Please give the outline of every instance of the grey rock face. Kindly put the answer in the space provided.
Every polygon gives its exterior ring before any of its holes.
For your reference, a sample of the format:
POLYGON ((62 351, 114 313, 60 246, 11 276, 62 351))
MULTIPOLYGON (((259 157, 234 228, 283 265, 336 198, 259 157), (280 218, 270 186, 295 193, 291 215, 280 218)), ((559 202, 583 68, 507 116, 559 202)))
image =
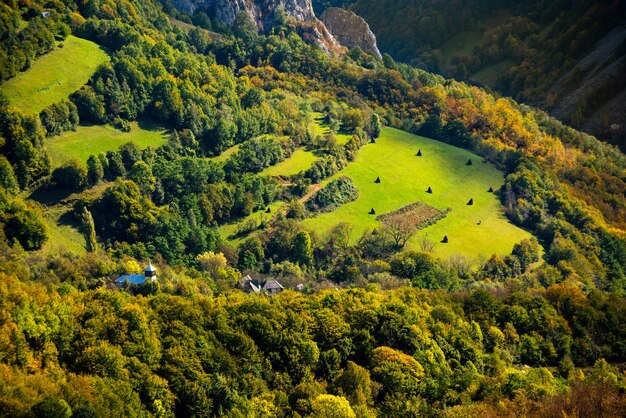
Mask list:
POLYGON ((312 21, 316 19, 312 7, 311 0, 171 0, 172 5, 181 10, 192 13, 198 10, 204 10, 211 18, 229 25, 233 23, 238 13, 242 11, 248 13, 261 29, 268 27, 270 26, 274 17, 274 13, 280 6, 284 7, 286 13, 301 22, 312 21))
POLYGON ((377 57, 381 58, 381 54, 377 46, 376 38, 366 21, 361 17, 350 11, 339 8, 332 7, 327 9, 321 17, 322 21, 334 37, 344 46, 350 48, 358 46, 364 51, 374 53, 377 57))
POLYGON ((275 13, 279 7, 283 7, 287 15, 295 19, 298 23, 298 31, 304 39, 318 44, 325 52, 342 53, 347 52, 337 41, 320 20, 315 17, 311 0, 170 0, 171 4, 178 9, 190 13, 200 10, 206 11, 212 20, 232 25, 240 12, 246 12, 256 24, 259 30, 265 30, 271 28, 275 20, 275 13))

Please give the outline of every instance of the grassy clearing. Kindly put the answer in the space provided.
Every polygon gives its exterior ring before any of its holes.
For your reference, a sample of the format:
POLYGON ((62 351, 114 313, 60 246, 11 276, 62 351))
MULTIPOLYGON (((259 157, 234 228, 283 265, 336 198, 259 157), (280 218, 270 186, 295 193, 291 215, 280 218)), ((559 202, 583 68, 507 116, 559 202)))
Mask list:
POLYGON ((478 71, 469 77, 470 79, 475 82, 488 86, 493 87, 497 81, 498 76, 506 71, 514 65, 514 61, 508 59, 498 63, 487 66, 478 71))
POLYGON ((273 203, 269 206, 271 213, 266 213, 263 210, 255 212, 248 216, 235 222, 223 225, 219 227, 220 236, 230 244, 235 246, 246 240, 252 233, 240 236, 235 236, 236 233, 239 226, 250 220, 257 222, 257 224, 269 220, 284 203, 281 200, 273 203))
POLYGON ((318 158, 313 152, 300 148, 293 152, 291 156, 283 161, 273 166, 267 168, 259 174, 261 175, 268 176, 288 176, 296 174, 311 167, 312 165, 318 158))
POLYGON ((215 32, 210 31, 190 23, 187 23, 177 19, 170 17, 170 24, 183 30, 186 32, 196 29, 200 30, 208 35, 210 39, 212 38, 223 39, 224 37, 223 35, 215 32))
POLYGON ((346 175, 352 178, 360 192, 360 197, 355 201, 344 205, 334 211, 303 221, 306 226, 323 234, 339 222, 348 222, 355 226, 351 238, 354 243, 364 231, 380 226, 375 215, 368 215, 373 207, 379 215, 396 210, 413 202, 420 201, 441 210, 452 209, 445 218, 419 232, 409 243, 408 247, 419 248, 419 237, 425 237, 436 243, 434 252, 445 259, 458 253, 474 258, 496 253, 505 254, 510 252, 514 244, 531 235, 511 224, 505 218, 498 197, 486 191, 491 187, 497 190, 503 183, 503 174, 490 164, 484 163, 480 157, 467 151, 433 140, 417 136, 391 128, 385 128, 376 144, 368 144, 360 151, 356 161, 338 175, 346 175), (449 237, 449 244, 439 243, 445 234, 449 237), (466 205, 471 197, 475 201, 473 206, 466 205), (416 157, 418 149, 422 149, 423 157, 416 157), (433 194, 425 193, 429 185, 433 190, 433 194), (466 162, 471 158, 474 164, 467 167, 466 162), (379 175, 381 179, 380 185, 374 182, 379 175))
POLYGON ((449 64, 452 57, 456 55, 460 55, 471 56, 473 51, 474 46, 478 45, 482 39, 483 35, 481 32, 473 31, 465 31, 456 35, 441 46, 441 52, 446 64, 449 64))
POLYGON ((211 157, 212 160, 218 162, 223 162, 227 161, 230 157, 238 151, 241 145, 240 143, 229 148, 216 157, 211 157))
POLYGON ((71 221, 69 211, 65 208, 53 208, 46 210, 45 216, 49 237, 47 241, 42 248, 41 252, 46 255, 59 254, 67 253, 82 254, 86 252, 85 248, 86 244, 85 239, 78 229, 78 225, 71 221))
POLYGON ((70 159, 76 159, 85 163, 90 155, 96 155, 100 153, 115 150, 121 145, 127 142, 132 142, 142 149, 149 146, 157 147, 166 143, 167 139, 167 130, 147 122, 131 122, 131 132, 124 132, 107 125, 85 125, 78 127, 76 131, 70 131, 47 140, 45 147, 51 159, 53 168, 70 159))
POLYGON ((105 51, 95 43, 72 36, 69 36, 63 43, 63 48, 58 48, 35 61, 31 68, 4 83, 0 88, 6 95, 12 105, 29 114, 36 114, 51 105, 61 101, 77 90, 87 82, 98 66, 109 59, 105 51))
POLYGON ((22 196, 36 201, 46 206, 45 214, 45 218, 48 229, 49 238, 40 251, 46 256, 65 253, 84 254, 86 243, 83 235, 80 231, 80 226, 75 220, 72 214, 73 210, 73 204, 79 199, 93 200, 99 198, 102 194, 112 183, 104 182, 80 192, 73 193, 57 189, 43 190, 37 190, 28 195, 22 196))
MULTIPOLYGON (((323 136, 329 132, 331 128, 323 123, 324 115, 320 112, 312 112, 311 115, 314 121, 309 126, 314 135, 319 135, 323 136)), ((352 134, 348 134, 339 132, 335 136, 338 145, 343 145, 347 143, 352 138, 352 134)))

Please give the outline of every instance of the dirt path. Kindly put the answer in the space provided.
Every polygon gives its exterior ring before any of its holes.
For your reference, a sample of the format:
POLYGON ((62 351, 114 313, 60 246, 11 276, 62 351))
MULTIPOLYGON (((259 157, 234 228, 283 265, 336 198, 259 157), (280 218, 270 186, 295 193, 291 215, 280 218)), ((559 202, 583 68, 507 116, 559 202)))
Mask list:
MULTIPOLYGON (((320 184, 312 184, 307 192, 304 196, 299 199, 299 202, 304 204, 312 197, 322 188, 320 184)), ((287 211, 286 205, 282 205, 274 214, 270 222, 271 224, 275 220, 279 213, 286 214, 286 209, 287 211)), ((269 229, 269 236, 271 236, 275 230, 275 226, 271 225, 269 229)))
POLYGON ((304 203, 306 202, 321 189, 321 185, 319 184, 313 184, 312 186, 311 184, 309 191, 301 198, 299 200, 300 203, 304 203))

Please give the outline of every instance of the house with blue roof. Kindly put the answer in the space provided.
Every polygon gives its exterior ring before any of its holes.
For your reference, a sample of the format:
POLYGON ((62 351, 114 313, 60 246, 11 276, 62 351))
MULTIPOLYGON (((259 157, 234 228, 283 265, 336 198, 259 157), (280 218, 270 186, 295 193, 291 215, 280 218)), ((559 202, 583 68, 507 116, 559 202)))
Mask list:
POLYGON ((155 282, 157 278, 156 268, 149 262, 148 266, 144 269, 144 274, 126 274, 119 277, 115 282, 117 287, 122 287, 127 283, 131 285, 140 285, 146 283, 146 281, 155 282))

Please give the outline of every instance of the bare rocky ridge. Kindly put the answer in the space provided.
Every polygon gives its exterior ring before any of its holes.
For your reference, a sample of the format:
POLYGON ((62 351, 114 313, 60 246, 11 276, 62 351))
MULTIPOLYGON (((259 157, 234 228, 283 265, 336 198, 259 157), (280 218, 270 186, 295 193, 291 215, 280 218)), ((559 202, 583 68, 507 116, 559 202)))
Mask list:
POLYGON ((334 7, 330 7, 322 14, 321 19, 331 33, 343 46, 350 48, 359 47, 364 51, 373 53, 379 58, 383 58, 377 46, 376 37, 365 20, 353 12, 334 7))
POLYGON ((274 17, 274 13, 278 7, 282 6, 287 14, 297 20, 302 22, 316 20, 310 0, 247 0, 172 0, 172 5, 181 10, 192 13, 198 10, 204 10, 211 18, 230 25, 234 22, 238 13, 242 11, 247 12, 258 25, 261 30, 271 24, 274 17))
POLYGON ((312 5, 311 0, 171 0, 172 5, 178 9, 190 13, 200 10, 206 11, 211 19, 229 25, 233 24, 237 15, 241 12, 247 13, 261 31, 270 29, 274 23, 275 13, 281 6, 288 15, 300 23, 298 28, 302 36, 307 40, 319 44, 322 49, 328 52, 342 53, 346 51, 337 41, 322 22, 315 16, 312 5))

